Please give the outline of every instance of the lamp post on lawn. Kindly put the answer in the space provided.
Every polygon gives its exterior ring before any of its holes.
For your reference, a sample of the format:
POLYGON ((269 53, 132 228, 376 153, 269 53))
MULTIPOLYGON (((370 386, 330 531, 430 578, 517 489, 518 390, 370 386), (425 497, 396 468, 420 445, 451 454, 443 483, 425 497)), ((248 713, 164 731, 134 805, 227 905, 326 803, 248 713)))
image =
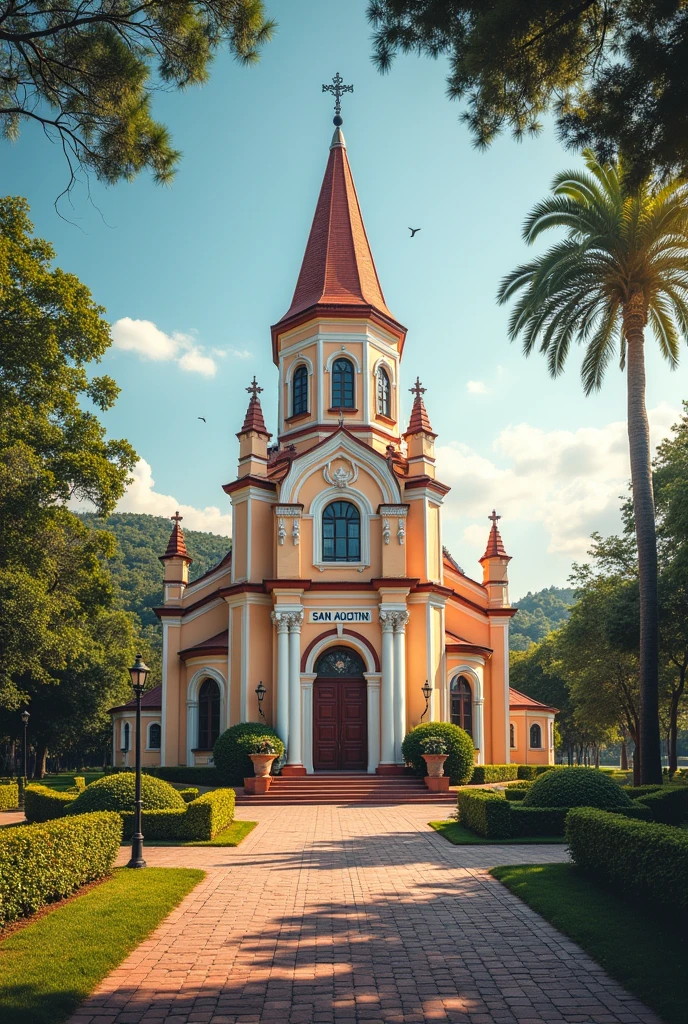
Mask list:
POLYGON ((132 854, 127 866, 131 868, 142 868, 146 866, 143 853, 142 814, 141 779, 141 699, 149 669, 142 660, 141 654, 137 654, 135 664, 129 670, 136 701, 136 738, 135 761, 135 806, 134 829, 132 837, 132 854))
POLYGON ((19 809, 23 809, 25 801, 24 795, 27 778, 27 729, 30 713, 25 708, 21 716, 23 727, 23 774, 21 782, 19 786, 19 796, 18 803, 19 809))
POLYGON ((421 723, 428 710, 430 697, 432 693, 432 688, 429 684, 427 679, 424 685, 421 690, 425 699, 425 708, 420 718, 421 723))

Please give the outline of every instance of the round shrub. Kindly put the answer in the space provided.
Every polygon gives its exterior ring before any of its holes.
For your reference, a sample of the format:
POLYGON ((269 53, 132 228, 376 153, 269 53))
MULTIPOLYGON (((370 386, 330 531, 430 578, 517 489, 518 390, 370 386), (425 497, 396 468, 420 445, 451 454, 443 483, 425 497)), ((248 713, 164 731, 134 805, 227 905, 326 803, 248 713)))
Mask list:
POLYGON ((445 742, 448 754, 444 767, 444 773, 449 777, 451 785, 461 785, 469 781, 473 772, 475 753, 472 739, 465 730, 453 724, 436 722, 418 725, 407 734, 402 745, 402 752, 406 763, 411 765, 416 775, 425 776, 427 772, 427 767, 422 755, 425 751, 422 742, 429 736, 441 737, 445 742))
POLYGON ((528 790, 522 803, 523 807, 590 807, 606 810, 625 808, 631 806, 631 800, 618 784, 597 769, 582 767, 571 767, 561 771, 548 772, 540 776, 528 790))
POLYGON ((244 777, 252 777, 254 773, 253 764, 248 754, 253 753, 256 739, 268 737, 273 742, 276 752, 276 759, 272 767, 273 772, 282 765, 285 751, 284 745, 276 732, 262 723, 247 722, 234 725, 221 734, 214 746, 213 753, 215 765, 230 785, 243 785, 244 777))
MULTIPOLYGON (((85 788, 69 806, 68 814, 76 814, 97 811, 133 811, 135 804, 135 776, 132 771, 103 777, 85 788)), ((142 775, 142 810, 185 808, 185 803, 178 791, 165 781, 146 775, 142 775)))

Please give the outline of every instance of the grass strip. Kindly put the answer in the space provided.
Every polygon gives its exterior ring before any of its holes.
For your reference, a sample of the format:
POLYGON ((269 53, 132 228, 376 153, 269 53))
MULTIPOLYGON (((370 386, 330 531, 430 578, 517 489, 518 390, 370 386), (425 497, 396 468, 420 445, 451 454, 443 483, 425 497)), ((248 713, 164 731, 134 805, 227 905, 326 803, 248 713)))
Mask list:
POLYGON ((545 865, 505 866, 492 869, 491 874, 556 928, 571 938, 612 976, 669 1024, 686 1024, 685 979, 688 970, 688 941, 683 928, 648 908, 599 886, 571 864, 549 864, 545 865))
POLYGON ((90 785, 93 782, 103 777, 104 772, 83 772, 75 771, 67 773, 61 773, 53 775, 46 775, 43 779, 39 780, 29 779, 29 783, 36 782, 61 792, 74 788, 74 779, 77 775, 85 778, 86 785, 90 785))
POLYGON ((443 821, 432 821, 427 824, 454 845, 522 845, 565 844, 565 838, 560 836, 544 837, 521 837, 509 839, 495 839, 485 838, 477 835, 454 820, 447 820, 443 821))
POLYGON ((237 847, 249 833, 255 828, 258 823, 251 821, 235 820, 228 828, 219 833, 212 839, 208 841, 196 840, 153 840, 149 842, 144 841, 144 846, 149 847, 167 846, 184 847, 237 847))
POLYGON ((70 1016, 103 978, 121 963, 205 876, 203 870, 152 868, 133 870, 120 868, 110 879, 56 908, 0 942, 0 1018, 4 1024, 58 1024, 70 1016))

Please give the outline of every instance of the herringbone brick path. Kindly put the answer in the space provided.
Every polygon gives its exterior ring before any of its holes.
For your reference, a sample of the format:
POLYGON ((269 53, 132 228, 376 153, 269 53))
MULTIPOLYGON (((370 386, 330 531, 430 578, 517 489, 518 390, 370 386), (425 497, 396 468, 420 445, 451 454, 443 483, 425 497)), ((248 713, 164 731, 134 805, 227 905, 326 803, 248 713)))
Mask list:
POLYGON ((565 860, 564 847, 454 847, 426 828, 433 807, 408 805, 391 807, 250 808, 261 824, 238 848, 149 848, 146 853, 148 864, 203 867, 208 875, 156 931, 109 976, 72 1020, 72 1024, 124 1024, 130 1022, 181 1024, 420 1024, 427 1021, 465 1024, 659 1024, 659 1020, 615 983, 589 958, 491 878, 485 869, 499 863, 533 863, 565 860))

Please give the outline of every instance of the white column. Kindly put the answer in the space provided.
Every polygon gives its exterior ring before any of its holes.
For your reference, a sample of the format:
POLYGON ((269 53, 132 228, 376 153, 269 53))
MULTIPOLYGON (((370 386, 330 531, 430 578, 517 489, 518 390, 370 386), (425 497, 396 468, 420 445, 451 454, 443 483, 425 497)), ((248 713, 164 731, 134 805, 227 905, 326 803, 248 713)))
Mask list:
POLYGON ((401 747, 406 733, 406 667, 405 628, 409 618, 409 612, 397 612, 393 614, 395 619, 394 642, 394 730, 395 738, 394 749, 395 761, 398 765, 404 763, 401 747))
POLYGON ((474 699, 474 722, 473 726, 474 738, 474 745, 478 750, 478 764, 485 764, 484 737, 484 701, 482 697, 474 699))
POLYGON ((393 643, 393 613, 385 611, 380 611, 379 616, 382 632, 381 675, 381 764, 395 764, 394 747, 394 666, 393 643))
POLYGON ((195 762, 193 753, 192 752, 197 743, 198 727, 198 700, 187 700, 186 704, 187 716, 187 738, 186 761, 187 766, 193 766, 195 762))
POLYGON ((313 686, 316 675, 301 675, 302 726, 302 750, 303 764, 307 774, 312 774, 314 770, 313 765, 313 686))
POLYGON ((113 722, 112 749, 112 763, 114 768, 117 763, 116 757, 117 753, 117 731, 119 723, 118 720, 114 719, 113 722))
POLYGON ((289 636, 289 736, 287 765, 302 765, 301 682, 300 675, 300 637, 303 612, 290 613, 289 636))
POLYGON ((374 774, 380 762, 380 675, 365 674, 367 686, 367 725, 368 747, 368 773, 374 774))
POLYGON ((278 612, 272 612, 272 620, 277 628, 277 685, 275 715, 275 728, 284 745, 288 749, 289 733, 289 618, 287 614, 278 612))

